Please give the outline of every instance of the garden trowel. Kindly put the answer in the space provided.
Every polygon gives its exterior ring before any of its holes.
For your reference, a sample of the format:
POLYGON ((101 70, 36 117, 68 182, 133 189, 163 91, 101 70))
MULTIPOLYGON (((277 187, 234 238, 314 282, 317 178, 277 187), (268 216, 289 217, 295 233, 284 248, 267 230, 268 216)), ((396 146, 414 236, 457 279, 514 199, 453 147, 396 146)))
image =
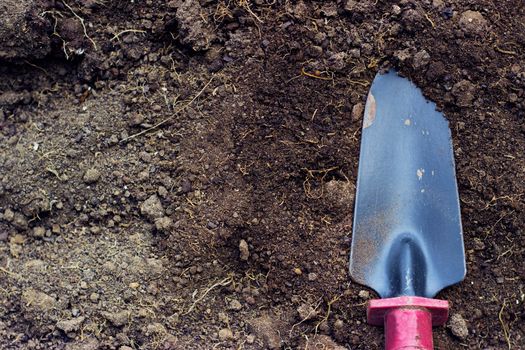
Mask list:
POLYGON ((407 79, 398 76, 395 71, 375 76, 367 100, 364 113, 350 261, 350 274, 354 280, 375 290, 382 299, 371 300, 368 305, 367 316, 369 324, 385 326, 385 346, 386 350, 403 349, 433 349, 432 326, 444 325, 448 316, 448 301, 432 298, 442 289, 463 280, 466 272, 460 211, 450 130, 447 122, 442 114, 436 110, 435 104, 425 99, 419 89, 407 79))

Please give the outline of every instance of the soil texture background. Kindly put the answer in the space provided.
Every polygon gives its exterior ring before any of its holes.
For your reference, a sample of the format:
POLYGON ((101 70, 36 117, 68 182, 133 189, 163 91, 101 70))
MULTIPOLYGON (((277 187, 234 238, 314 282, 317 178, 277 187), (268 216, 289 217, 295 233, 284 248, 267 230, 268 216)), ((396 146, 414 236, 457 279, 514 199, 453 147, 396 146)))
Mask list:
POLYGON ((468 271, 465 281, 438 294, 452 303, 448 325, 433 329, 436 349, 525 349, 525 7, 522 1, 391 1, 183 0, 163 1, 141 0, 4 0, 0 6, 0 264, 0 349, 382 349, 383 329, 366 324, 366 301, 377 296, 372 291, 351 281, 348 271, 354 197, 363 107, 372 79, 380 69, 395 68, 416 83, 448 118, 453 135, 468 271))

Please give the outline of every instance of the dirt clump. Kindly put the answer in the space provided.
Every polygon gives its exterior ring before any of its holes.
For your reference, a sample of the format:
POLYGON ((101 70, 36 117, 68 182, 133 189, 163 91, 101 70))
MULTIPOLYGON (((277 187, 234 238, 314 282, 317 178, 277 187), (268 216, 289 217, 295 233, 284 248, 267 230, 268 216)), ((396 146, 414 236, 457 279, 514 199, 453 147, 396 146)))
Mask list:
POLYGON ((244 240, 241 240, 239 243, 240 260, 247 261, 248 259, 250 254, 249 251, 248 243, 244 240))
POLYGON ((48 21, 41 15, 45 8, 42 1, 24 0, 4 0, 0 5, 0 12, 3 18, 0 22, 0 60, 9 60, 38 59, 47 55, 51 50, 51 42, 49 36, 51 28, 48 21))
POLYGON ((101 175, 100 171, 99 171, 95 168, 89 168, 84 175, 83 179, 85 183, 90 184, 95 183, 100 179, 101 175))
POLYGON ((281 332, 284 328, 283 322, 274 316, 267 315, 263 315, 259 317, 254 319, 249 322, 252 331, 256 337, 256 339, 260 339, 262 342, 261 346, 271 349, 280 349, 282 340, 281 336, 281 332))
POLYGON ((474 84, 467 80, 462 80, 455 84, 452 88, 452 93, 456 99, 457 105, 461 107, 467 107, 471 105, 474 100, 476 88, 474 84))
POLYGON ((210 46, 215 38, 215 35, 212 27, 206 17, 205 12, 198 1, 173 0, 167 5, 176 10, 176 15, 178 34, 180 37, 180 42, 185 45, 189 45, 193 50, 198 51, 207 50, 210 46))
POLYGON ((480 34, 484 32, 488 29, 488 23, 481 13, 477 11, 467 10, 461 14, 459 21, 460 27, 466 32, 472 34, 480 34))
POLYGON ((469 333, 467 325, 467 323, 461 315, 462 314, 455 313, 453 314, 452 314, 449 321, 448 322, 448 326, 452 333, 452 334, 461 339, 464 339, 468 337, 469 333))
POLYGON ((130 314, 128 311, 124 310, 123 311, 113 312, 103 312, 102 315, 104 318, 111 322, 114 326, 118 327, 122 326, 126 324, 130 318, 130 314))
POLYGON ((81 317, 61 321, 57 322, 56 327, 61 330, 65 332, 67 334, 78 331, 80 328, 85 319, 86 318, 81 316, 81 317))
POLYGON ((22 293, 22 298, 26 306, 26 311, 42 311, 46 312, 50 311, 55 308, 55 299, 46 294, 32 289, 27 290, 22 293))
POLYGON ((164 216, 164 209, 160 200, 156 194, 150 196, 147 200, 143 202, 140 208, 141 209, 141 213, 151 220, 154 220, 160 218, 164 216))

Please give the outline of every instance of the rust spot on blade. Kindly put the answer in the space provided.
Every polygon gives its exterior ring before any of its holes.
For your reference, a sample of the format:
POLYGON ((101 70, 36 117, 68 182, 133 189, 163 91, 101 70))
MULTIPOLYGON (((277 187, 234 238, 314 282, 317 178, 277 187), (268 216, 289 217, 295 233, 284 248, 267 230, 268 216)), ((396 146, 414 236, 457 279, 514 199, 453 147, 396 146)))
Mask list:
POLYGON ((372 125, 375 119, 376 115, 376 103, 375 98, 371 92, 368 95, 365 108, 365 112, 363 124, 363 128, 366 128, 372 125))
POLYGON ((378 268, 374 265, 381 263, 378 261, 381 251, 385 249, 385 244, 395 233, 395 227, 400 223, 397 214, 399 212, 398 205, 392 207, 383 209, 375 210, 368 216, 359 220, 356 224, 353 234, 353 268, 351 272, 352 277, 357 281, 368 286, 372 272, 378 268))

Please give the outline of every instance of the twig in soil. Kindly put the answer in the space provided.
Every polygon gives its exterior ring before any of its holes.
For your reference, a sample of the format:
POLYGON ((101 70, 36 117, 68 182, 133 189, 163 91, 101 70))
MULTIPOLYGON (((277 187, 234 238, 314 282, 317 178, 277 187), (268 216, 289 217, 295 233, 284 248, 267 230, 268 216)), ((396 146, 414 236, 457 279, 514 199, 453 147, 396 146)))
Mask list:
POLYGON ((301 75, 317 79, 331 81, 329 80, 334 80, 333 77, 324 77, 320 75, 322 73, 317 71, 313 73, 306 72, 304 68, 304 66, 301 70, 301 75))
POLYGON ((48 72, 43 68, 26 60, 23 61, 30 66, 31 66, 43 72, 46 76, 50 76, 48 72))
POLYGON ((58 173, 57 170, 56 170, 52 168, 48 167, 47 166, 46 171, 49 172, 54 175, 58 178, 58 180, 62 181, 62 179, 58 173))
POLYGON ((360 307, 364 306, 368 304, 368 301, 367 301, 357 304, 353 304, 349 306, 353 307, 360 307))
POLYGON ((365 80, 348 80, 348 82, 352 84, 356 84, 360 85, 364 87, 368 87, 366 86, 370 85, 370 82, 369 82, 365 80))
POLYGON ((496 44, 494 47, 495 51, 505 54, 510 55, 516 55, 518 54, 514 51, 506 50, 499 48, 496 44))
POLYGON ((371 69, 377 67, 381 58, 371 57, 367 66, 368 69, 371 69))
POLYGON ((315 117, 318 110, 319 109, 315 109, 312 115, 311 120, 312 121, 313 121, 315 117))
POLYGON ((505 339, 509 350, 511 349, 510 335, 510 331, 508 325, 507 326, 503 320, 503 317, 502 317, 504 309, 506 305, 506 299, 504 299, 503 304, 498 314, 498 317, 503 329, 505 339))
POLYGON ((432 28, 435 28, 435 24, 428 14, 426 13, 424 13, 425 17, 430 24, 431 24, 432 28))
POLYGON ((514 252, 513 251, 513 250, 515 246, 516 245, 512 245, 509 249, 502 253, 497 256, 496 261, 499 261, 499 259, 510 253, 511 257, 512 256, 514 252))
POLYGON ((253 161, 248 164, 244 166, 240 164, 237 165, 238 169, 244 177, 245 176, 250 175, 248 169, 256 162, 254 161, 253 161))
POLYGON ((511 202, 512 203, 513 203, 517 200, 518 202, 523 195, 524 194, 517 194, 514 196, 515 195, 512 196, 506 195, 498 197, 494 196, 491 199, 487 204, 485 204, 487 205, 479 210, 484 210, 488 209, 488 208, 496 205, 499 200, 507 200, 511 202), (516 196, 517 198, 517 199, 515 198, 516 196))
POLYGON ((218 282, 217 282, 205 290, 201 296, 195 300, 191 306, 187 311, 182 314, 186 315, 193 311, 193 310, 198 303, 204 299, 209 292, 215 288, 223 286, 227 286, 233 282, 233 278, 232 276, 228 276, 228 277, 218 282))
POLYGON ((260 23, 264 23, 263 22, 251 9, 247 0, 239 0, 238 2, 239 6, 243 8, 251 15, 260 23))
POLYGON ((492 234, 497 224, 507 216, 512 214, 516 211, 514 210, 511 211, 507 213, 504 213, 492 226, 486 234, 485 237, 486 239, 488 236, 488 235, 492 234))
POLYGON ((336 302, 341 298, 342 294, 335 297, 327 303, 327 312, 324 318, 322 319, 316 324, 315 329, 315 335, 317 335, 319 326, 324 322, 327 321, 331 313, 331 305, 336 302))
POLYGON ((213 81, 214 77, 212 77, 198 93, 186 104, 173 113, 175 114, 174 115, 170 117, 165 119, 149 128, 146 129, 138 133, 128 136, 128 137, 121 140, 120 143, 122 143, 147 133, 161 126, 169 121, 173 120, 176 116, 190 106, 205 90, 211 83, 213 81))
POLYGON ((103 320, 101 324, 94 322, 83 326, 80 331, 80 339, 85 339, 85 333, 89 334, 90 335, 95 335, 98 339, 102 333, 103 329, 105 329, 106 328, 107 320, 103 320))
POLYGON ((22 277, 18 274, 8 270, 2 267, 0 267, 0 271, 3 272, 8 275, 14 277, 18 279, 22 279, 22 277))
POLYGON ((322 303, 322 298, 320 298, 320 299, 314 308, 310 311, 306 317, 297 323, 293 324, 289 332, 289 336, 292 337, 292 334, 295 327, 298 326, 308 320, 316 311, 322 303))
POLYGON ((95 50, 98 50, 97 46, 94 40, 87 34, 87 30, 85 24, 84 19, 77 14, 64 0, 62 0, 63 3, 71 12, 80 22, 84 32, 85 37, 91 42, 95 50))
POLYGON ((307 198, 318 199, 319 199, 323 197, 324 190, 322 186, 321 187, 321 192, 319 196, 316 196, 312 194, 310 179, 314 179, 315 178, 314 173, 318 173, 323 174, 323 175, 320 181, 322 185, 324 180, 325 179, 329 172, 333 171, 339 168, 338 166, 337 166, 326 169, 318 169, 320 170, 312 169, 303 169, 307 171, 307 176, 303 184, 303 189, 307 198))
POLYGON ((287 84, 294 80, 302 77, 304 75, 300 74, 298 75, 297 75, 291 78, 286 81, 287 84))
POLYGON ((69 61, 69 55, 67 51, 67 43, 57 31, 58 22, 58 18, 54 15, 57 14, 63 19, 63 15, 59 12, 51 11, 45 11, 40 15, 42 16, 46 16, 44 15, 50 14, 53 19, 54 19, 53 32, 51 35, 53 35, 59 38, 62 42, 62 49, 65 55, 67 61, 68 59, 69 61))
POLYGON ((133 29, 126 29, 116 34, 110 39, 111 41, 116 40, 114 39, 120 40, 119 37, 124 34, 132 32, 133 33, 145 33, 147 32, 143 30, 133 29))
POLYGON ((303 333, 303 337, 304 337, 306 341, 305 342, 304 350, 308 350, 309 345, 307 344, 309 344, 309 340, 308 335, 304 334, 303 333))
POLYGON ((321 222, 328 226, 330 226, 332 224, 331 219, 328 215, 326 215, 321 218, 321 222))
POLYGON ((217 23, 222 23, 226 17, 227 18, 231 19, 233 18, 233 14, 232 13, 224 2, 225 1, 221 1, 217 6, 213 15, 213 20, 217 23))
POLYGON ((1 271, 9 275, 13 276, 17 275, 16 274, 2 267, 0 267, 0 271, 1 271))

